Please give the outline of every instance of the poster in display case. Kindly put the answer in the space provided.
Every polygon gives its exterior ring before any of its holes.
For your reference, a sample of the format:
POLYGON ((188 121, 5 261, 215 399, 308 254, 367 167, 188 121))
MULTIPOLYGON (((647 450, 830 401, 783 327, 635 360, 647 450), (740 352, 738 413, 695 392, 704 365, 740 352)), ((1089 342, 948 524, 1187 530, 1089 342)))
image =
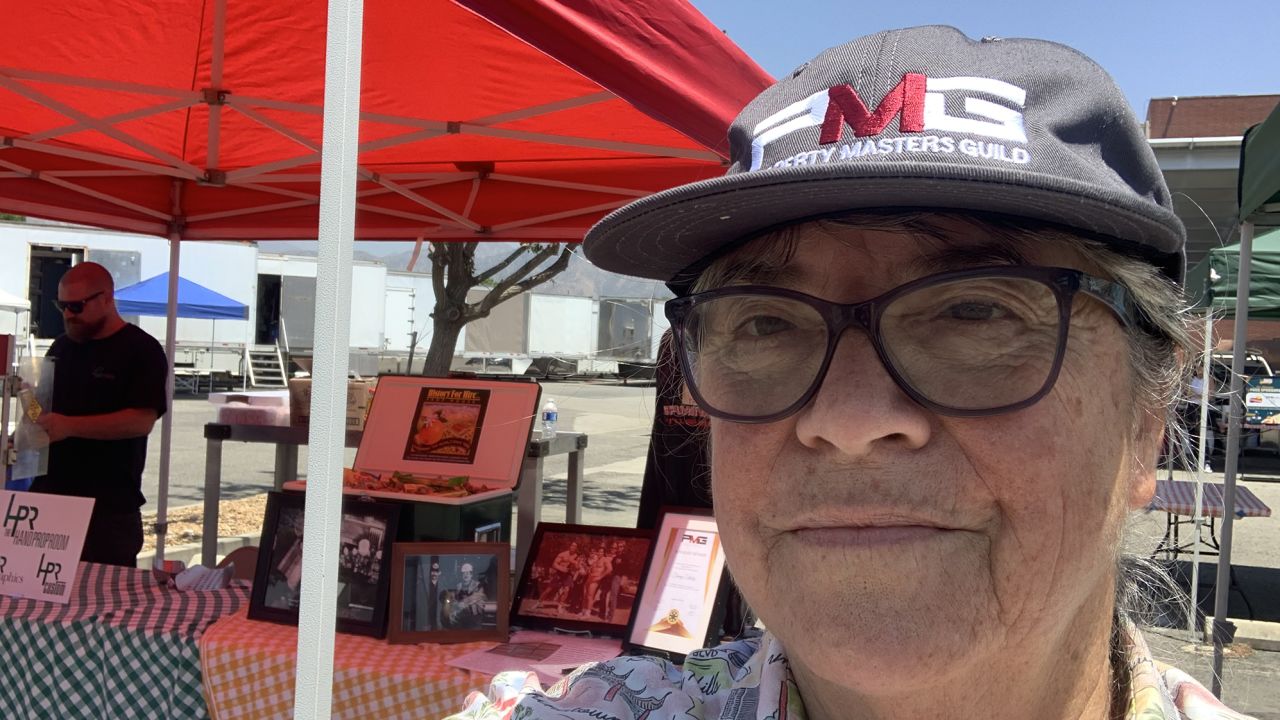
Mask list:
MULTIPOLYGON (((532 432, 541 390, 535 382, 383 375, 379 378, 353 466, 344 470, 344 492, 351 495, 449 505, 467 505, 513 493, 532 432)), ((289 482, 284 489, 305 489, 305 482, 289 482)), ((472 539, 460 536, 456 540, 472 539)))
POLYGON ((404 460, 468 464, 474 464, 490 395, 489 389, 428 386, 421 388, 406 442, 404 460))

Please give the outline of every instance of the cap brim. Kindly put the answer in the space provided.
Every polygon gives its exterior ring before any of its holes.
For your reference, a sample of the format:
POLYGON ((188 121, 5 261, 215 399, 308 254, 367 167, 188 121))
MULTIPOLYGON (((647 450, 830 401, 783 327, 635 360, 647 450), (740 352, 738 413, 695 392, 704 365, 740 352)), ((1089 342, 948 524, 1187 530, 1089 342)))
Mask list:
POLYGON ((587 235, 584 249, 589 261, 605 270, 669 282, 697 263, 769 228, 818 217, 859 210, 919 210, 989 212, 1053 223, 1118 240, 1120 250, 1148 258, 1177 281, 1183 274, 1177 218, 1171 212, 1162 220, 1151 217, 1150 205, 1139 212, 1097 197, 1097 189, 1051 176, 1040 176, 1041 187, 1028 187, 1025 168, 1015 175, 992 171, 981 177, 957 177, 956 166, 920 163, 917 175, 902 175, 902 165, 880 168, 868 163, 857 176, 850 174, 848 166, 785 168, 735 174, 678 187, 643 198, 604 217, 587 235))

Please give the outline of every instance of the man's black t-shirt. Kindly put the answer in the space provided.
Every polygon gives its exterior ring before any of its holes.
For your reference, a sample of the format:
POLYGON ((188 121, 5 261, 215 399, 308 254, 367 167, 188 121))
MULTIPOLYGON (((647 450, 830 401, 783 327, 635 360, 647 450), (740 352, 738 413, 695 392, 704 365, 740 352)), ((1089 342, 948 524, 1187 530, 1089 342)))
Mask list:
MULTIPOLYGON (((167 362, 162 348, 154 338, 133 324, 127 325, 107 338, 78 343, 64 335, 55 340, 46 356, 54 359, 54 391, 51 411, 68 416, 100 415, 127 409, 154 409, 159 417, 167 410, 166 387, 167 362)), ((52 444, 47 473, 32 484, 31 491, 96 498, 94 514, 136 511, 145 501, 140 486, 147 450, 147 437, 113 440, 94 440, 74 437, 52 444)))

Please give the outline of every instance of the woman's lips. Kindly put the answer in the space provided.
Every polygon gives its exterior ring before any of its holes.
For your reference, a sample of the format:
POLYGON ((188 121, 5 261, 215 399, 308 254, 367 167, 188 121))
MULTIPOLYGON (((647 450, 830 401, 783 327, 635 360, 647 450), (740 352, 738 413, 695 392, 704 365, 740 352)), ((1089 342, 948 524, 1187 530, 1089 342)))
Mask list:
POLYGON ((882 547, 924 542, 936 539, 958 531, 931 525, 905 524, 858 526, 831 526, 799 527, 789 532, 794 538, 804 543, 829 547, 882 547))

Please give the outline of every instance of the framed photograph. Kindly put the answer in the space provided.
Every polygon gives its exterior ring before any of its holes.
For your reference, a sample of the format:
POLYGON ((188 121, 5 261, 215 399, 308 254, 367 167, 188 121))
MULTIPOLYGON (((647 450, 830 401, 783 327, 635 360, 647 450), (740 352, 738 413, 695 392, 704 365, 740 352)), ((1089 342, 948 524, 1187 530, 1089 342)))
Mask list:
POLYGON ((725 559, 716 524, 709 509, 665 508, 660 517, 653 544, 646 563, 634 612, 624 638, 624 647, 628 652, 658 655, 680 662, 687 653, 716 643, 724 614, 723 594, 725 559))
POLYGON ((547 523, 538 523, 512 606, 512 624, 529 629, 587 630, 603 635, 622 637, 631 617, 646 557, 650 551, 652 531, 617 527, 547 523))
POLYGON ((396 543, 392 555, 392 577, 389 639, 391 643, 444 643, 484 641, 506 642, 508 638, 508 607, 510 596, 510 545, 506 543, 396 543))
MULTIPOLYGON (((348 499, 343 504, 338 573, 337 631, 380 637, 385 637, 391 566, 391 548, 396 534, 400 505, 348 499)), ((301 588, 301 568, 303 536, 304 494, 273 492, 269 493, 248 616, 253 619, 297 625, 301 588)))

